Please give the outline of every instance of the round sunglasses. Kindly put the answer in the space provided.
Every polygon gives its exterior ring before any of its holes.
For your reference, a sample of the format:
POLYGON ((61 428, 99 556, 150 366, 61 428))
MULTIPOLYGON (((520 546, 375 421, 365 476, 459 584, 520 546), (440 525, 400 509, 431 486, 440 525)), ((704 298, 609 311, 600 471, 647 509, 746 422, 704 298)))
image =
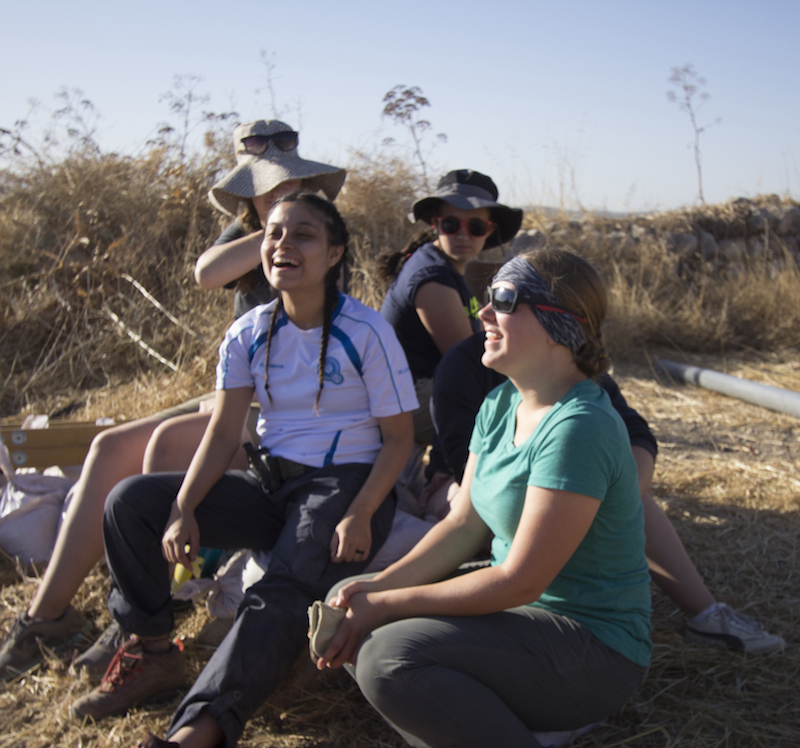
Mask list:
POLYGON ((510 288, 503 286, 495 286, 487 289, 487 303, 491 304, 493 311, 505 314, 512 314, 521 302, 527 304, 532 308, 547 312, 551 312, 569 315, 582 322, 588 324, 588 319, 562 307, 552 304, 546 297, 522 293, 515 288, 510 288))
POLYGON ((253 135, 242 138, 241 142, 244 147, 246 153, 254 155, 262 155, 266 150, 271 142, 281 151, 287 152, 297 148, 299 139, 298 132, 290 131, 281 131, 267 135, 253 135))
POLYGON ((473 237, 479 238, 487 235, 494 227, 494 223, 477 218, 467 219, 460 219, 454 216, 444 216, 435 219, 439 232, 446 235, 456 235, 466 223, 468 233, 473 237))

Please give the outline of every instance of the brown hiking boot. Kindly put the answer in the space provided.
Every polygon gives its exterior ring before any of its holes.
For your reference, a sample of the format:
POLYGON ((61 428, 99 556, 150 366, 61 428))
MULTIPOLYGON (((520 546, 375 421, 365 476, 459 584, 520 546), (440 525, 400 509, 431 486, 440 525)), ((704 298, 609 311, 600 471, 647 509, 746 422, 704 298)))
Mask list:
POLYGON ((125 712, 129 708, 147 699, 169 695, 182 684, 184 679, 182 655, 180 649, 174 645, 164 653, 145 652, 141 640, 134 638, 124 643, 115 655, 99 686, 75 702, 71 710, 73 717, 80 719, 90 717, 96 721, 108 716, 125 712))
POLYGON ((80 676, 81 671, 86 671, 91 681, 96 682, 101 680, 118 650, 130 637, 115 620, 105 629, 103 633, 90 648, 74 659, 71 670, 74 674, 80 676))
POLYGON ((34 667, 42 661, 46 652, 60 658, 71 655, 73 648, 80 645, 85 646, 90 639, 92 624, 72 607, 68 606, 64 614, 58 619, 29 618, 26 612, 21 613, 14 622, 0 649, 0 682, 11 680, 34 667))

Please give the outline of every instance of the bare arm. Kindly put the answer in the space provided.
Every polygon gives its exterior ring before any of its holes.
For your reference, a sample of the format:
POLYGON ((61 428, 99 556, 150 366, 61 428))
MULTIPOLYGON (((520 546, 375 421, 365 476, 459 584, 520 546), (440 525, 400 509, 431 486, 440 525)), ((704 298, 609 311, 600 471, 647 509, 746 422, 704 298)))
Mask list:
POLYGON ((477 570, 471 573, 432 584, 351 594, 346 601, 349 609, 345 620, 327 652, 318 665, 336 667, 353 659, 360 643, 371 630, 394 620, 425 615, 479 615, 494 612, 535 601, 553 580, 575 551, 590 528, 601 502, 585 495, 528 486, 522 515, 508 557, 501 565, 477 570))
POLYGON ((655 466, 655 460, 652 455, 647 449, 637 446, 632 446, 632 451, 637 467, 637 472, 640 494, 642 496, 649 493, 655 466))
POLYGON ((392 489, 403 468, 410 457, 413 445, 413 415, 409 412, 378 419, 383 443, 367 479, 336 528, 331 541, 331 557, 334 562, 361 560, 366 559, 369 554, 372 542, 370 522, 374 513, 392 489), (363 555, 356 556, 356 551, 363 551, 363 555))
POLYGON ((234 389, 217 391, 214 410, 211 419, 185 476, 172 509, 168 523, 162 539, 162 551, 166 560, 174 563, 179 562, 188 567, 194 559, 199 546, 199 531, 194 516, 194 511, 214 484, 223 476, 241 442, 241 435, 254 390, 248 386, 234 389), (187 555, 185 548, 187 543, 191 547, 187 555))
POLYGON ((417 292, 414 301, 417 313, 421 321, 433 339, 440 353, 445 353, 452 346, 473 334, 470 322, 458 292, 453 288, 434 282, 424 284, 417 292))
POLYGON ((264 238, 264 231, 262 230, 223 244, 214 245, 203 252, 197 260, 194 273, 195 279, 199 286, 206 289, 219 288, 240 278, 260 264, 260 248, 264 238))

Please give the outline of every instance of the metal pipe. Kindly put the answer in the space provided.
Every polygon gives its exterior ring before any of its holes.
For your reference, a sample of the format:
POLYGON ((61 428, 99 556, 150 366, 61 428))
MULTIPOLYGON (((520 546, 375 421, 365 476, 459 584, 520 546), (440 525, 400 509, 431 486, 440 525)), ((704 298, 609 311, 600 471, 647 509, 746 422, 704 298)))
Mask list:
POLYGON ((674 379, 683 381, 772 410, 800 417, 800 393, 739 378, 708 369, 680 364, 669 360, 661 359, 656 364, 656 368, 660 369, 674 379))

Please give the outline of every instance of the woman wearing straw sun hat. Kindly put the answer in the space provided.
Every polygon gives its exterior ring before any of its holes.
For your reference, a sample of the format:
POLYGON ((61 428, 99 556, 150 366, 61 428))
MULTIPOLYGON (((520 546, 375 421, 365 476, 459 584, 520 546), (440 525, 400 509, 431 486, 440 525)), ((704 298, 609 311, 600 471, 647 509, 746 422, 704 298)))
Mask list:
MULTIPOLYGON (((187 469, 211 415, 197 411, 198 401, 143 419, 119 425, 100 433, 92 443, 42 582, 28 609, 21 612, 0 647, 0 681, 9 680, 42 662, 42 645, 58 654, 70 654, 75 647, 88 643, 92 625, 69 604, 86 576, 103 555, 101 520, 105 497, 120 480, 135 474, 187 469)), ((345 179, 345 169, 302 159, 297 152, 298 134, 287 124, 274 120, 259 120, 238 126, 233 137, 237 165, 213 186, 208 198, 224 213, 240 216, 198 260, 195 274, 198 283, 206 289, 237 285, 235 309, 238 316, 254 306, 268 302, 273 293, 261 270, 260 249, 267 212, 278 198, 300 188, 335 198, 345 179)), ((103 646, 93 648, 76 660, 75 665, 100 678, 124 634, 118 629, 109 631, 103 646)), ((239 448, 230 468, 247 468, 244 452, 239 448)))
POLYGON ((379 263, 379 271, 388 288, 381 312, 393 326, 406 353, 417 390, 420 409, 415 415, 415 436, 418 442, 430 443, 433 433, 428 407, 433 372, 441 357, 451 346, 481 329, 477 316, 479 305, 464 279, 466 264, 484 250, 509 241, 520 228, 523 211, 499 203, 497 187, 491 178, 473 170, 462 169, 449 172, 441 178, 434 193, 419 200, 414 204, 408 220, 424 222, 430 227, 400 252, 384 256, 379 263))
POLYGON ((298 154, 298 133, 288 125, 277 120, 257 120, 237 127, 233 135, 236 166, 218 181, 209 192, 209 201, 223 212, 238 218, 220 237, 212 248, 203 253, 197 261, 194 277, 202 288, 217 288, 235 283, 237 287, 234 311, 237 317, 257 304, 266 303, 274 296, 260 266, 259 251, 263 236, 263 223, 270 208, 279 197, 300 189, 312 192, 323 192, 330 201, 334 199, 344 183, 346 171, 342 168, 303 159, 298 154))

